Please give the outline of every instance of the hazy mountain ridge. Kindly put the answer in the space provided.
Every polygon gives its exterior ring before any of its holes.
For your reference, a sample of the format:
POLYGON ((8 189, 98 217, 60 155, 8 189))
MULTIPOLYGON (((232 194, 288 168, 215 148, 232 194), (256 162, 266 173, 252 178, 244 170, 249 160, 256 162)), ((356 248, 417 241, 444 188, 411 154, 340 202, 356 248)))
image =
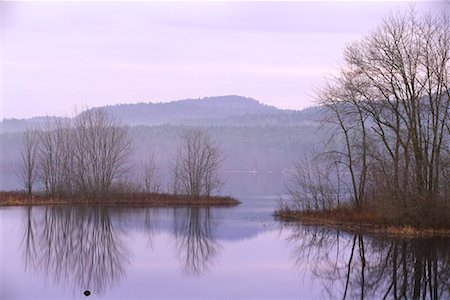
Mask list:
POLYGON ((219 96, 197 99, 193 99, 179 100, 166 103, 149 103, 127 104, 123 104, 101 107, 105 110, 127 124, 132 125, 159 125, 167 123, 170 124, 184 124, 197 119, 209 120, 234 116, 240 116, 248 114, 264 114, 277 112, 280 110, 274 107, 262 104, 253 99, 239 96, 219 96))
MULTIPOLYGON (((313 107, 302 110, 285 110, 263 104, 254 99, 232 95, 230 96, 222 96, 193 99, 179 100, 166 103, 147 103, 125 104, 110 105, 101 107, 96 107, 91 109, 104 109, 116 118, 129 126, 144 125, 161 125, 165 124, 203 126, 217 125, 228 126, 281 126, 306 125, 317 120, 317 115, 320 114, 320 108, 313 107)), ((27 119, 5 119, 0 122, 0 133, 23 131, 27 128, 39 126, 47 119, 66 119, 58 117, 35 117, 27 119)))
POLYGON ((26 130, 28 128, 32 128, 40 126, 48 121, 63 120, 69 119, 64 117, 46 116, 37 116, 37 117, 18 119, 19 118, 3 119, 0 123, 0 134, 18 132, 26 130))

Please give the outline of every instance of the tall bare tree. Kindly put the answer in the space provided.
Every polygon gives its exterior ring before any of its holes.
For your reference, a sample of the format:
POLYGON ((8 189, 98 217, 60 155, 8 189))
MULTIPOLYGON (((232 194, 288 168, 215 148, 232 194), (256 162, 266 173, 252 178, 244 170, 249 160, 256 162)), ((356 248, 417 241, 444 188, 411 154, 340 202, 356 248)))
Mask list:
POLYGON ((103 197, 107 195, 114 180, 117 179, 126 172, 126 164, 130 149, 130 141, 128 137, 127 127, 119 123, 110 116, 103 110, 86 110, 76 118, 74 126, 74 150, 76 179, 78 187, 83 193, 94 198, 103 197))
POLYGON ((39 178, 47 194, 54 196, 62 196, 72 193, 74 189, 72 172, 73 168, 73 159, 72 150, 73 142, 71 138, 71 124, 69 120, 55 120, 47 119, 40 130, 38 135, 39 139, 38 164, 39 178))
POLYGON ((140 185, 140 190, 141 190, 148 193, 156 193, 160 191, 161 187, 161 183, 158 177, 157 176, 157 168, 154 156, 153 154, 150 154, 144 162, 141 171, 140 185))
POLYGON ((416 222, 423 216, 424 209, 433 208, 438 212, 448 200, 448 186, 450 139, 450 16, 446 14, 417 14, 413 7, 409 12, 392 14, 375 30, 359 41, 348 46, 344 53, 344 63, 338 75, 328 81, 324 88, 318 91, 319 102, 330 112, 325 121, 335 131, 333 135, 335 147, 326 153, 334 165, 343 167, 342 179, 350 189, 349 199, 356 208, 362 208, 368 202, 386 205, 416 222))
POLYGON ((191 129, 184 134, 182 141, 177 153, 175 164, 172 171, 174 192, 189 195, 193 197, 198 197, 202 195, 208 196, 212 193, 219 190, 222 184, 219 174, 219 168, 223 158, 219 148, 209 135, 200 129, 191 129))
POLYGON ((22 181, 26 190, 29 195, 32 195, 33 187, 37 177, 37 165, 38 143, 38 131, 31 129, 26 129, 23 135, 22 145, 23 147, 20 154, 21 158, 21 166, 18 172, 18 176, 22 181))
MULTIPOLYGON (((363 106, 373 118, 375 132, 391 157, 392 163, 398 170, 394 170, 394 177, 399 181, 401 168, 405 168, 404 172, 411 181, 409 185, 410 193, 419 195, 422 199, 435 199, 440 189, 440 171, 443 149, 448 147, 448 141, 449 106, 448 87, 450 68, 450 24, 448 15, 417 15, 413 10, 406 14, 399 14, 391 16, 374 32, 358 43, 347 48, 345 55, 347 66, 367 85, 358 91, 366 100, 363 106)), ((393 184, 400 186, 400 181, 393 184)), ((403 187, 407 188, 406 182, 403 187)))

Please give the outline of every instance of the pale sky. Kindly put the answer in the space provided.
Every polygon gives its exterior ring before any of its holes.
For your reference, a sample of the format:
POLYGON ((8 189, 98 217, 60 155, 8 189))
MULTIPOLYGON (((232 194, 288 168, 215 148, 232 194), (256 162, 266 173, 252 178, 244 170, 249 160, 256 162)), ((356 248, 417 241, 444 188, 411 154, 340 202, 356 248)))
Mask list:
MULTIPOLYGON (((300 109, 314 104, 313 88, 320 86, 326 76, 333 73, 340 64, 344 46, 372 31, 390 11, 409 9, 409 2, 154 2, 0 2, 1 62, 1 118, 17 117, 21 118, 40 115, 69 115, 77 108, 89 107, 120 103, 153 102, 164 102, 181 99, 232 94, 255 98, 263 103, 282 108, 300 109)), ((442 11, 450 8, 449 0, 416 2, 416 10, 442 11)))

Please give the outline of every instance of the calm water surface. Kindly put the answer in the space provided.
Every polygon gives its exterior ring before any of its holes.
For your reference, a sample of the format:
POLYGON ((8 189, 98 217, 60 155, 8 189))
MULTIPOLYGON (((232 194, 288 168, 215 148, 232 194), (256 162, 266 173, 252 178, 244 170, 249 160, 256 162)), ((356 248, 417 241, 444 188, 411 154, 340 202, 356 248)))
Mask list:
POLYGON ((4 208, 0 210, 0 299, 59 299, 86 298, 82 293, 88 289, 92 294, 87 298, 104 299, 223 298, 227 299, 246 298, 300 299, 359 298, 377 299, 384 298, 450 298, 450 240, 442 238, 418 239, 399 239, 351 234, 321 228, 282 224, 274 220, 272 214, 277 197, 240 197, 243 204, 234 208, 120 209, 69 207, 4 208))

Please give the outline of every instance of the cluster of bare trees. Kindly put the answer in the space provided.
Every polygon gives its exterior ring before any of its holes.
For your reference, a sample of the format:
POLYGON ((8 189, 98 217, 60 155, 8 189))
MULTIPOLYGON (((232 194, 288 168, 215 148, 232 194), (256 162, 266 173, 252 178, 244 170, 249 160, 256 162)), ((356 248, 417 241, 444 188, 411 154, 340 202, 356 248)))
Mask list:
POLYGON ((341 168, 340 194, 347 195, 356 208, 361 208, 366 205, 373 204, 371 200, 412 213, 417 213, 425 207, 448 204, 450 200, 449 188, 450 118, 450 21, 448 15, 416 14, 412 8, 407 14, 397 13, 384 20, 380 27, 359 41, 347 47, 344 54, 345 63, 337 76, 328 81, 325 87, 318 92, 320 103, 326 108, 328 113, 325 122, 333 128, 333 147, 320 155, 322 161, 326 157, 329 164, 328 168, 341 168))
POLYGON ((24 147, 22 153, 22 167, 20 171, 20 175, 27 190, 31 194, 36 183, 50 196, 67 196, 74 195, 95 198, 105 197, 109 192, 114 181, 118 179, 124 174, 130 145, 126 126, 120 124, 102 110, 88 110, 71 120, 48 121, 39 129, 27 130, 24 135, 24 147))
POLYGON ((292 179, 290 183, 287 187, 287 192, 291 198, 295 200, 293 208, 297 210, 309 211, 320 210, 328 210, 340 205, 343 190, 341 186, 342 183, 341 178, 342 168, 338 165, 331 166, 327 160, 322 160, 322 155, 312 155, 312 157, 303 159, 294 165, 293 170, 292 179))
POLYGON ((219 168, 223 158, 219 148, 209 135, 200 129, 194 129, 186 132, 182 139, 182 142, 178 150, 174 167, 172 171, 173 181, 173 189, 175 194, 179 193, 189 195, 193 197, 198 197, 203 195, 208 196, 219 190, 222 184, 219 175, 219 168))
MULTIPOLYGON (((22 181, 27 192, 31 195, 36 187, 52 197, 77 196, 86 197, 94 199, 102 199, 112 192, 135 192, 158 193, 161 189, 161 183, 153 154, 131 172, 129 159, 131 140, 128 135, 127 127, 117 122, 104 111, 98 109, 85 111, 72 119, 48 121, 39 129, 25 131, 23 137, 23 146, 21 154, 21 165, 18 174, 22 181)), ((175 163, 172 170, 173 180, 172 184, 174 193, 188 195, 193 197, 208 196, 220 189, 222 183, 219 177, 219 167, 222 160, 222 155, 219 148, 209 135, 200 129, 191 129, 186 132, 176 155, 175 163)))

